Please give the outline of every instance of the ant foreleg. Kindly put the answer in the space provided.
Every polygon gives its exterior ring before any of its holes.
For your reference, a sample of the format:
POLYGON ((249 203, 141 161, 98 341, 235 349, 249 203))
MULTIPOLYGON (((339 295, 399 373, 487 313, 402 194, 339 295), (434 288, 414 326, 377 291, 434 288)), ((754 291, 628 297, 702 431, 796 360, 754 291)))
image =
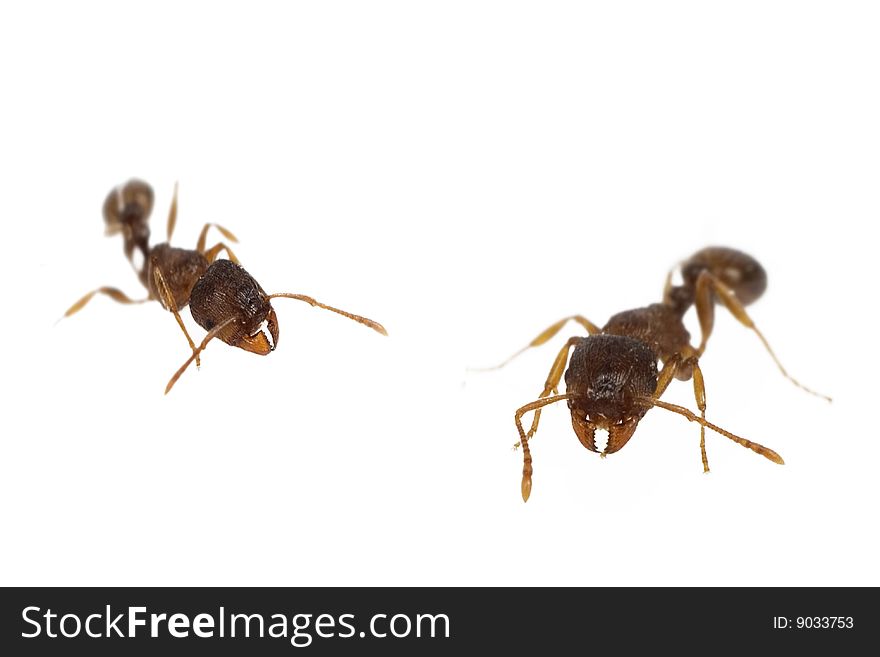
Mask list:
POLYGON ((208 332, 198 347, 193 346, 193 352, 190 356, 171 378, 168 383, 165 390, 165 394, 167 394, 179 378, 195 359, 198 367, 199 359, 199 355, 206 347, 209 342, 215 337, 229 324, 235 320, 235 317, 230 317, 216 326, 208 332))
POLYGON ((186 328, 178 312, 174 298, 168 286, 164 276, 154 257, 152 263, 152 268, 156 285, 162 297, 160 301, 165 308, 171 311, 184 334, 188 342, 190 347, 193 351, 197 367, 201 365, 195 345, 186 328))
POLYGON ((681 363, 681 354, 675 354, 665 363, 658 376, 658 382, 653 397, 658 399, 665 392, 678 370, 681 363))
MULTIPOLYGON (((539 400, 545 398, 552 393, 558 395, 558 386, 564 372, 568 359, 569 352, 571 347, 575 346, 584 339, 580 337, 572 337, 566 343, 557 355, 554 361, 542 392, 539 396, 539 400)), ((534 412, 532 424, 526 436, 527 439, 531 439, 537 431, 541 412, 540 407, 534 412)), ((518 443, 513 446, 515 450, 522 443, 518 443)))

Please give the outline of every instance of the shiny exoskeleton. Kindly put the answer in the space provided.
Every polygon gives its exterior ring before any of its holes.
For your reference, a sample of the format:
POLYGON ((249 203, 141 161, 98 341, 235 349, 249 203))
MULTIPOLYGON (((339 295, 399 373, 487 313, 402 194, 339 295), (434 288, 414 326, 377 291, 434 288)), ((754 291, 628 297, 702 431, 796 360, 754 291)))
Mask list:
POLYGON ((90 292, 74 304, 65 314, 70 316, 87 304, 95 294, 105 294, 122 303, 136 303, 155 299, 167 310, 176 312, 188 305, 192 287, 224 249, 230 258, 237 261, 234 255, 224 243, 220 242, 210 249, 204 248, 208 229, 214 225, 231 242, 237 241, 233 234, 216 224, 209 223, 204 226, 195 249, 185 249, 170 246, 170 240, 176 224, 177 204, 177 187, 169 211, 167 231, 168 241, 150 246, 149 218, 152 211, 154 195, 151 187, 141 180, 133 179, 111 191, 104 202, 103 211, 107 235, 121 234, 123 238, 123 251, 148 292, 148 299, 134 301, 116 289, 104 287, 90 292))
POLYGON ((260 286, 255 279, 240 266, 228 260, 219 260, 198 280, 191 293, 191 312, 196 322, 209 332, 214 329, 227 318, 234 316, 235 320, 218 330, 217 337, 228 344, 261 354, 268 353, 279 338, 277 319, 269 300, 269 296, 260 286), (262 330, 264 322, 271 336, 271 342, 262 330))
POLYGON ((671 283, 672 271, 667 278, 667 283, 664 292, 664 305, 675 309, 682 314, 695 303, 698 280, 704 271, 730 289, 742 306, 749 305, 758 299, 767 288, 767 275, 762 265, 750 255, 737 250, 725 247, 707 247, 697 252, 680 265, 680 272, 683 284, 675 287, 671 283))
POLYGON ((276 314, 270 302, 272 298, 284 297, 303 301, 313 306, 334 312, 369 327, 383 335, 388 334, 382 325, 370 319, 321 303, 306 295, 287 293, 267 294, 252 276, 236 263, 226 260, 216 260, 194 285, 190 299, 190 310, 195 321, 208 332, 199 346, 193 349, 193 353, 173 376, 166 387, 166 394, 180 376, 212 339, 216 337, 228 344, 262 356, 276 349, 279 337, 279 328, 276 314), (263 330, 264 324, 268 334, 263 330))
POLYGON ((166 394, 192 361, 199 365, 199 354, 215 336, 230 345, 264 356, 274 350, 279 338, 278 321, 269 299, 279 297, 293 298, 347 317, 386 335, 385 329, 377 322, 321 303, 308 296, 288 293, 267 294, 250 274, 238 264, 238 259, 225 243, 221 242, 209 249, 205 248, 206 234, 213 225, 230 241, 237 241, 233 234, 217 224, 206 224, 200 234, 196 248, 192 250, 173 247, 169 243, 176 223, 177 205, 177 189, 176 185, 168 218, 167 241, 151 247, 148 221, 153 205, 153 191, 147 183, 134 179, 110 191, 103 208, 108 235, 122 233, 124 252, 148 292, 147 299, 133 300, 116 288, 102 287, 88 293, 67 310, 65 317, 78 312, 97 294, 104 294, 121 303, 137 303, 156 299, 163 308, 173 313, 191 348, 192 355, 170 380, 166 388, 166 394), (195 321, 209 332, 197 348, 178 313, 188 305, 195 321), (224 249, 229 259, 216 259, 224 249))
POLYGON ((654 406, 665 408, 701 425, 700 447, 704 471, 709 471, 705 447, 705 429, 709 428, 777 463, 783 459, 773 450, 735 435, 705 420, 705 386, 699 363, 714 325, 714 306, 721 303, 745 326, 755 331, 784 375, 797 385, 815 395, 787 374, 743 307, 761 296, 767 285, 766 273, 757 261, 746 253, 723 247, 709 247, 696 253, 681 265, 682 285, 673 285, 671 273, 667 280, 663 302, 618 313, 600 328, 581 315, 564 318, 544 331, 514 357, 526 349, 543 344, 556 335, 570 319, 587 329, 588 337, 571 337, 556 357, 542 392, 537 400, 518 409, 515 416, 524 458, 522 496, 526 501, 531 493, 533 466, 528 442, 536 433, 542 407, 563 400, 567 401, 575 434, 586 449, 596 452, 595 431, 601 429, 608 431, 608 440, 602 456, 618 451, 630 440, 643 416, 654 406), (699 416, 684 408, 659 400, 673 378, 693 380, 694 394, 699 416), (702 333, 700 344, 693 347, 682 319, 691 305, 696 307, 702 333), (531 428, 526 433, 521 422, 522 415, 534 411, 531 428), (558 395, 558 387, 564 373, 567 393, 558 395))

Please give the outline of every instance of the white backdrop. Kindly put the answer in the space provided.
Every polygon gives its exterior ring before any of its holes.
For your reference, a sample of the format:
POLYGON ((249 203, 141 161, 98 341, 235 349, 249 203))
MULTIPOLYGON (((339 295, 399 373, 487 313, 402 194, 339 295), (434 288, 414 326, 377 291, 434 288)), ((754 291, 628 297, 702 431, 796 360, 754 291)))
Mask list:
MULTIPOLYGON (((872 3, 539 3, 470 1, 434 3, 28 3, 0 9, 0 202, 4 239, 3 378, 0 583, 119 585, 539 585, 878 585, 875 271, 880 137, 878 10, 872 3), (835 398, 831 405, 798 391, 781 376, 754 336, 721 313, 704 361, 710 420, 782 453, 787 465, 780 467, 711 433, 707 437, 712 474, 702 475, 696 426, 658 409, 648 413, 627 448, 603 461, 578 444, 562 405, 549 408, 533 446, 536 479, 529 504, 520 499, 521 453, 512 451, 514 410, 538 394, 556 350, 577 327, 495 373, 467 372, 502 360, 556 319, 579 311, 599 324, 618 311, 658 300, 667 269, 707 243, 735 246, 755 255, 769 271, 769 291, 749 310, 791 373, 835 398), (104 238, 100 209, 107 190, 134 175, 152 182, 157 194, 153 236, 160 241, 174 180, 181 181, 177 245, 192 246, 204 221, 218 221, 238 234, 240 260, 268 291, 302 292, 385 323, 389 338, 295 301, 275 301, 281 327, 279 349, 265 359, 214 342, 166 398, 161 391, 188 351, 173 318, 154 304, 126 308, 101 297, 74 318, 54 324, 69 304, 92 287, 114 284, 134 296, 142 292, 117 239, 104 238)), ((666 398, 693 407, 690 384, 674 383, 666 398)))

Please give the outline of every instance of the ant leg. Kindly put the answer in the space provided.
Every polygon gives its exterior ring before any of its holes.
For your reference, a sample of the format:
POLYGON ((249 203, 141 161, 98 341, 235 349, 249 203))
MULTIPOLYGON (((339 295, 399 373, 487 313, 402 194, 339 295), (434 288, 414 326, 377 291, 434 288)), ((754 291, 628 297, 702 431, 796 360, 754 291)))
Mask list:
POLYGON ((226 250, 229 260, 236 264, 239 264, 239 260, 228 246, 221 242, 204 253, 205 256, 209 263, 213 263, 221 251, 226 250))
MULTIPOLYGON (((551 393, 558 394, 558 386, 564 372, 568 359, 569 352, 572 347, 580 343, 585 338, 577 337, 572 337, 566 343, 557 355, 549 373, 542 392, 539 396, 539 399, 547 398, 551 393)), ((540 408, 537 408, 533 416, 532 424, 527 434, 527 439, 531 439, 537 431, 541 413, 540 408)), ((522 443, 518 443, 514 447, 515 450, 522 443)))
POLYGON ((672 297, 671 295, 673 286, 672 285, 672 278, 674 270, 670 270, 667 275, 664 286, 663 295, 663 304, 668 306, 672 306, 672 297))
POLYGON ((198 365, 200 352, 204 350, 209 342, 218 335, 220 331, 230 323, 234 321, 236 317, 230 317, 219 324, 206 334, 198 348, 193 347, 193 352, 190 356, 171 378, 166 386, 165 394, 167 394, 179 378, 193 361, 194 359, 198 365))
POLYGON ((167 222, 167 241, 170 243, 176 224, 178 201, 178 183, 175 182, 173 195, 167 222))
MULTIPOLYGON (((657 400, 665 391, 672 380, 680 369, 689 371, 693 379, 695 401, 701 413, 701 419, 705 422, 706 401, 704 379, 696 356, 689 356, 682 362, 682 353, 677 353, 665 363, 663 368, 658 376, 658 382, 653 395, 653 399, 657 400)), ((700 446, 704 472, 709 472, 708 460, 705 448, 705 425, 701 424, 700 439, 700 446)))
MULTIPOLYGON (((705 387, 703 375, 696 356, 690 356, 684 363, 685 367, 691 368, 693 379, 694 396, 697 407, 701 414, 701 418, 705 421, 706 401, 705 387)), ((705 474, 710 472, 705 444, 705 425, 700 424, 700 446, 702 462, 705 474)))
POLYGON ((570 393, 543 398, 530 403, 518 409, 515 414, 515 422, 519 433, 523 451, 523 473, 521 487, 521 492, 524 503, 528 501, 532 485, 531 479, 533 472, 532 463, 532 459, 528 443, 529 438, 524 431, 522 426, 521 419, 524 414, 533 410, 537 413, 542 407, 571 397, 570 393))
MULTIPOLYGON (((672 380, 680 369, 690 371, 693 381, 695 400, 700 411, 702 420, 705 420, 705 412, 706 406, 704 381, 696 356, 689 356, 682 362, 682 353, 677 353, 666 362, 658 377, 658 382, 653 397, 656 401, 663 394, 672 380)), ((701 456, 705 472, 709 472, 708 461, 705 448, 705 425, 701 424, 700 439, 701 456)))
MULTIPOLYGON (((696 357, 692 357, 691 362, 693 370, 693 382, 695 401, 701 413, 701 418, 705 421, 706 399, 704 379, 696 357)), ((701 457, 704 470, 704 474, 710 472, 705 444, 705 425, 700 424, 700 443, 701 457)))
POLYGON ((701 418, 686 408, 678 405, 668 403, 652 397, 642 397, 638 401, 645 405, 658 407, 682 415, 690 421, 699 423, 703 427, 708 428, 726 437, 736 443, 751 450, 780 465, 784 464, 782 457, 772 449, 738 436, 701 418))
POLYGON ((472 371, 489 371, 499 369, 503 367, 530 348, 542 345, 548 341, 556 335, 568 321, 575 321, 587 330, 589 335, 595 335, 601 333, 601 329, 584 317, 579 315, 563 318, 546 329, 528 344, 501 363, 493 367, 472 369, 472 371))
POLYGON ((101 287, 88 293, 76 302, 64 313, 64 317, 71 316, 80 310, 97 294, 103 294, 108 296, 119 303, 126 304, 139 304, 150 300, 149 298, 136 300, 132 299, 116 288, 108 287, 101 287))
POLYGON ((658 399, 665 392, 679 368, 681 364, 681 354, 676 353, 664 365, 658 376, 658 382, 653 397, 658 399))
POLYGON ((177 322, 184 334, 190 346, 193 351, 197 366, 201 365, 195 345, 186 328, 178 312, 173 296, 161 271, 154 257, 152 263, 152 269, 156 286, 162 297, 161 301, 163 306, 172 312, 177 322))
POLYGON ((205 249, 207 232, 212 226, 218 230, 228 240, 234 243, 238 243, 238 240, 232 232, 217 224, 213 223, 206 223, 204 226, 199 236, 196 248, 197 251, 206 255, 205 249))
POLYGON ((749 316, 733 291, 709 272, 705 270, 698 276, 696 286, 696 306, 701 328, 702 338, 697 353, 698 357, 703 354, 714 324, 714 308, 713 293, 742 325, 754 331, 761 341, 783 375, 799 388, 815 396, 822 397, 830 402, 832 398, 808 388, 789 375, 778 359, 765 338, 749 316))

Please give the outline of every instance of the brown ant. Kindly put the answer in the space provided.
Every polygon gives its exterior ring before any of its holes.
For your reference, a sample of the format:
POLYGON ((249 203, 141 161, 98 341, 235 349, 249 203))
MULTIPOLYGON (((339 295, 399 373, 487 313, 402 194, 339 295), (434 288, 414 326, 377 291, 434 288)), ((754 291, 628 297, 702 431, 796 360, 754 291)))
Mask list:
POLYGON ((524 462, 521 489, 523 500, 528 501, 532 485, 532 459, 528 442, 536 433, 542 407, 567 399, 574 431, 582 445, 590 451, 599 452, 594 440, 596 428, 608 431, 607 446, 599 453, 602 457, 621 450, 633 435, 641 418, 654 406, 677 413, 700 425, 700 446, 704 472, 710 471, 705 446, 705 428, 710 429, 778 464, 784 461, 775 451, 727 431, 705 420, 706 399, 703 375, 698 364, 713 328, 715 302, 721 302, 739 322, 756 333, 783 374, 797 386, 815 395, 830 399, 803 386, 786 372, 761 333, 743 307, 759 298, 766 288, 767 278, 763 267, 751 256, 730 248, 710 247, 699 251, 681 265, 682 285, 672 286, 672 273, 667 277, 663 302, 617 313, 601 329, 580 314, 564 318, 546 329, 526 346, 497 367, 502 367, 525 350, 544 344, 559 332, 570 319, 587 329, 588 337, 571 337, 556 356, 540 398, 516 410, 515 417, 524 462), (700 417, 683 407, 659 400, 673 378, 684 380, 693 379, 694 394, 700 417), (682 318, 691 305, 696 305, 702 336, 699 347, 693 347, 682 318), (521 417, 530 411, 534 411, 532 424, 528 432, 523 431, 521 417), (558 395, 558 387, 564 373, 567 393, 558 395), (657 360, 664 364, 658 373, 657 360))
POLYGON ((167 227, 168 241, 150 247, 148 219, 153 205, 153 191, 147 183, 134 179, 110 191, 102 207, 108 235, 122 233, 125 253, 148 292, 147 299, 133 300, 116 288, 102 287, 87 293, 66 311, 65 317, 78 312, 97 294, 104 294, 118 302, 127 304, 158 300, 162 307, 172 312, 185 335, 193 353, 171 378, 165 389, 166 394, 193 360, 200 365, 199 355, 213 338, 217 337, 227 344, 260 355, 266 355, 275 349, 280 338, 276 314, 270 303, 271 298, 285 297, 303 301, 311 305, 337 313, 387 335, 383 326, 375 321, 323 304, 308 296, 289 293, 267 294, 250 274, 242 268, 233 252, 222 241, 206 251, 205 245, 208 229, 214 225, 229 241, 238 242, 233 234, 217 224, 207 223, 202 230, 195 250, 171 247, 169 243, 176 223, 177 205, 177 184, 169 212, 167 227), (208 332, 198 347, 193 342, 178 312, 188 305, 194 320, 208 332), (225 250, 229 258, 217 260, 217 256, 225 250), (263 331, 264 322, 269 334, 263 331))

